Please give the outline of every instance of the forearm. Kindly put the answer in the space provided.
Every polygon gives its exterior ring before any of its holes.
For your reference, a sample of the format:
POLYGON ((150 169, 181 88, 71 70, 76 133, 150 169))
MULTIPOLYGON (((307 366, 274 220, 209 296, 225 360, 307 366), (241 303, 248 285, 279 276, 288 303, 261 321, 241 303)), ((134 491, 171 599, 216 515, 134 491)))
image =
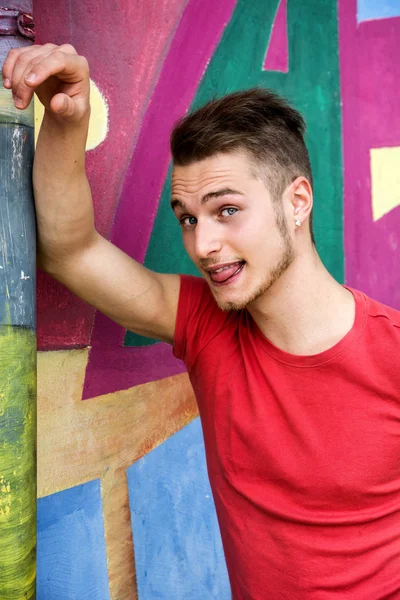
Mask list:
POLYGON ((95 233, 93 209, 91 193, 85 170, 85 150, 89 113, 79 123, 69 124, 62 123, 50 115, 45 115, 40 132, 34 162, 33 179, 38 231, 39 264, 47 269, 51 261, 59 261, 83 247, 90 241, 95 233))

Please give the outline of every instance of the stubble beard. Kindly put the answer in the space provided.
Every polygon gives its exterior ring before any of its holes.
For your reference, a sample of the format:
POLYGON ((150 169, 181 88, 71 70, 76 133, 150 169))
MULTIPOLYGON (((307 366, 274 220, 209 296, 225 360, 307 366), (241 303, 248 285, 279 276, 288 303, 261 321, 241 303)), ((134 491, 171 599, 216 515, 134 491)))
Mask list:
POLYGON ((237 302, 220 302, 214 294, 218 307, 225 312, 242 310, 250 304, 265 294, 280 278, 294 261, 295 256, 295 252, 292 241, 289 234, 283 210, 278 206, 276 208, 276 223, 283 242, 283 247, 281 255, 276 265, 270 271, 262 283, 248 296, 237 302))

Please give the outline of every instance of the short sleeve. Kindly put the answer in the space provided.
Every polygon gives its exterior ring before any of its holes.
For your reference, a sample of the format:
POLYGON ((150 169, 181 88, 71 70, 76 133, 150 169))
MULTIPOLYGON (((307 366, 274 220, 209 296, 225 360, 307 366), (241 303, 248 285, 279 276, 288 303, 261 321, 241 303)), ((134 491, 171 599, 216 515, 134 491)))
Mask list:
POLYGON ((216 303, 207 283, 203 278, 185 275, 180 275, 180 289, 173 347, 173 352, 176 357, 184 361, 189 372, 198 354, 224 327, 229 319, 229 313, 223 312, 216 303))

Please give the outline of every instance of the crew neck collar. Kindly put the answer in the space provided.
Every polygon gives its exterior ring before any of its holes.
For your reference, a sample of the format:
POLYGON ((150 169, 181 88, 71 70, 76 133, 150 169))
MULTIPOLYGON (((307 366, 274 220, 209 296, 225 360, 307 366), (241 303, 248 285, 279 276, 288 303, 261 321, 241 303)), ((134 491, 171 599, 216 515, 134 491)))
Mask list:
POLYGON ((285 364, 298 367, 314 367, 323 365, 334 360, 346 351, 362 334, 365 327, 367 316, 367 299, 364 294, 347 286, 343 286, 352 293, 355 300, 355 319, 352 327, 344 337, 331 347, 321 353, 310 355, 300 355, 292 354, 282 350, 273 344, 262 332, 255 321, 247 311, 249 325, 253 330, 255 335, 262 345, 262 348, 271 356, 278 361, 285 364))

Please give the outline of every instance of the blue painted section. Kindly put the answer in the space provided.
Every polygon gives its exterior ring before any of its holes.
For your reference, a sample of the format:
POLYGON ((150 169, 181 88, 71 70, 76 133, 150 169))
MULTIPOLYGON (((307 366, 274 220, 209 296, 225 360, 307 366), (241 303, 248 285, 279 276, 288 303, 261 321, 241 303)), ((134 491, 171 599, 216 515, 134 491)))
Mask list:
POLYGON ((358 22, 366 20, 378 19, 394 17, 400 16, 400 0, 358 0, 357 7, 357 18, 358 22))
POLYGON ((36 230, 32 184, 32 171, 34 144, 33 127, 1 123, 0 128, 0 292, 0 325, 9 325, 22 326, 35 329, 36 325, 36 230))
POLYGON ((207 477, 202 433, 199 418, 191 423, 133 465, 127 471, 139 596, 139 600, 213 600, 229 600, 231 595, 214 504, 207 477))
POLYGON ((37 551, 37 600, 110 600, 109 591, 101 497, 99 480, 95 480, 38 500, 37 551))

